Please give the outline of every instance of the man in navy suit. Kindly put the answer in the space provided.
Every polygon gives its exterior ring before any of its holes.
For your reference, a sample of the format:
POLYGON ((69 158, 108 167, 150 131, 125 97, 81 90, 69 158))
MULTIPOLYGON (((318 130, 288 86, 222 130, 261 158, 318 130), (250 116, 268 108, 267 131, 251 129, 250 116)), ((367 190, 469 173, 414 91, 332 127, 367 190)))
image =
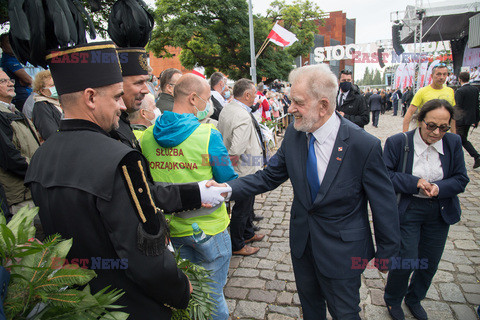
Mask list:
POLYGON ((326 65, 312 65, 293 70, 290 76, 291 88, 289 113, 294 114, 295 122, 287 130, 281 147, 269 162, 266 169, 227 183, 232 187, 231 199, 235 200, 272 190, 290 178, 293 186, 294 196, 291 212, 290 233, 291 254, 298 292, 303 310, 304 319, 326 319, 326 305, 333 319, 359 319, 359 311, 361 276, 368 262, 375 257, 375 266, 386 272, 389 259, 397 255, 400 246, 399 223, 394 191, 383 161, 380 141, 335 112, 335 101, 338 88, 336 78, 326 65), (375 251, 368 216, 367 201, 372 210, 376 247, 375 251))

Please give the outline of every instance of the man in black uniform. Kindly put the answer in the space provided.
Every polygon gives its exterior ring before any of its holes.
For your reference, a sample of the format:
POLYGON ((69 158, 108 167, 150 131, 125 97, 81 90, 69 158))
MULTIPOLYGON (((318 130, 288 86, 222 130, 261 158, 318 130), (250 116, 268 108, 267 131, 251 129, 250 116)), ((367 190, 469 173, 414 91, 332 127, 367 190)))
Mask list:
POLYGON ((356 86, 353 85, 352 74, 350 70, 343 70, 340 72, 339 85, 339 89, 337 97, 337 106, 336 110, 345 118, 362 128, 369 122, 369 111, 368 111, 365 99, 359 92, 356 86))
POLYGON ((124 95, 122 96, 126 109, 122 111, 119 122, 119 127, 110 133, 113 138, 119 140, 123 143, 141 152, 140 146, 133 132, 128 119, 128 114, 139 110, 145 95, 149 93, 147 82, 149 78, 148 71, 148 62, 146 52, 144 48, 136 47, 129 47, 125 48, 117 48, 122 70, 124 95))
POLYGON ((94 269, 99 276, 89 283, 94 293, 109 285, 126 291, 117 304, 124 306, 131 319, 171 319, 171 308, 183 308, 187 306, 192 289, 187 277, 177 268, 173 255, 165 246, 168 237, 166 224, 161 211, 152 196, 163 197, 162 208, 170 212, 197 208, 201 205, 197 183, 165 188, 160 192, 150 192, 151 179, 147 162, 140 152, 111 138, 108 133, 113 129, 118 129, 120 113, 126 109, 120 103, 124 91, 118 59, 113 42, 99 42, 55 52, 47 57, 65 114, 65 120, 61 121, 58 133, 46 141, 33 156, 26 175, 25 183, 30 185, 35 204, 41 208, 39 212, 46 235, 59 233, 65 238, 74 238, 73 245, 67 257, 69 259, 77 258, 84 262, 84 266, 94 269), (71 55, 83 55, 79 63, 55 63, 55 61, 75 61, 71 55), (71 74, 76 74, 76 82, 71 81, 71 74))

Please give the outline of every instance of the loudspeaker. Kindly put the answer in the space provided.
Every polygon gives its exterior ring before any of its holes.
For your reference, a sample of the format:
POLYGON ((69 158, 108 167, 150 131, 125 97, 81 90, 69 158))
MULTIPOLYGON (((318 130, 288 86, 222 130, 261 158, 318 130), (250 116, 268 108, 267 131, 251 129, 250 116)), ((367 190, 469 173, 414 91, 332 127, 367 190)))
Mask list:
POLYGON ((404 51, 404 50, 401 44, 400 33, 401 28, 402 30, 403 25, 400 25, 396 24, 392 26, 392 41, 393 47, 397 55, 401 55, 404 51))
POLYGON ((383 47, 379 47, 377 51, 378 59, 379 64, 381 68, 384 68, 385 66, 383 59, 383 55, 382 55, 384 51, 384 48, 383 47))

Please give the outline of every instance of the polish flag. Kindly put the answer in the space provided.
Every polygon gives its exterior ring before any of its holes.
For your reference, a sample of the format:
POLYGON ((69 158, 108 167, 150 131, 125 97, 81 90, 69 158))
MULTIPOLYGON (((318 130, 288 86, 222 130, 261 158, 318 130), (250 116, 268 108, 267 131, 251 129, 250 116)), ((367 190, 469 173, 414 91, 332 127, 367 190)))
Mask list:
POLYGON ((193 70, 192 69, 192 73, 203 78, 204 79, 206 79, 205 72, 205 68, 201 66, 195 66, 193 70))
POLYGON ((273 27, 270 33, 267 38, 272 42, 277 45, 282 47, 286 47, 291 46, 294 42, 298 41, 295 34, 287 30, 281 26, 276 23, 273 27))

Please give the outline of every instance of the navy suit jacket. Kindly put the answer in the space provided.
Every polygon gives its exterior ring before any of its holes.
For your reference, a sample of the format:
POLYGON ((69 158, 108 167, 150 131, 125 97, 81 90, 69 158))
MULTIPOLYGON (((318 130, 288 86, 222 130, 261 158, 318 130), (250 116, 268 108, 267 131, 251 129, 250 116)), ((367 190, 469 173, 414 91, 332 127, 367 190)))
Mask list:
POLYGON ((290 245, 293 256, 302 258, 309 236, 316 264, 323 275, 330 278, 341 279, 351 278, 362 273, 366 266, 357 264, 359 260, 368 261, 375 257, 381 259, 388 259, 397 255, 400 247, 399 221, 394 191, 383 161, 380 141, 351 122, 341 117, 341 123, 325 175, 316 198, 312 201, 306 176, 307 147, 307 137, 305 133, 295 130, 291 124, 286 132, 283 143, 277 152, 270 160, 266 168, 250 175, 228 182, 232 189, 232 200, 238 199, 272 190, 290 178, 293 186, 294 196, 291 210, 290 233, 290 245), (372 210, 377 250, 375 254, 367 207, 367 199, 372 210))
MULTIPOLYGON (((444 155, 440 154, 440 158, 444 176, 443 180, 432 182, 438 185, 439 189, 438 198, 440 202, 442 219, 448 224, 454 224, 460 220, 461 211, 458 194, 464 192, 465 188, 469 181, 465 165, 464 158, 460 136, 447 132, 442 139, 444 155)), ((414 143, 413 141, 415 129, 406 133, 408 138, 409 148, 409 152, 407 156, 406 172, 402 174, 402 168, 405 142, 405 138, 402 133, 389 137, 386 141, 384 151, 384 160, 388 171, 396 192, 401 194, 401 198, 398 208, 400 215, 404 214, 410 203, 414 194, 418 193, 417 184, 420 178, 412 175, 414 152, 414 143)))

